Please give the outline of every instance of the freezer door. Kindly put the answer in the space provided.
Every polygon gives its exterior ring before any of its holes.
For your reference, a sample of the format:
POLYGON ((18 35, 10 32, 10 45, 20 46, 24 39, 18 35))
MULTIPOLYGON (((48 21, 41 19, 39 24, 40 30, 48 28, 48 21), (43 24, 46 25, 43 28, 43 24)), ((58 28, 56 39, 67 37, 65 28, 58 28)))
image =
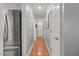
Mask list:
POLYGON ((4 55, 5 56, 19 56, 20 54, 20 46, 6 46, 4 49, 4 53, 3 51, 4 55))

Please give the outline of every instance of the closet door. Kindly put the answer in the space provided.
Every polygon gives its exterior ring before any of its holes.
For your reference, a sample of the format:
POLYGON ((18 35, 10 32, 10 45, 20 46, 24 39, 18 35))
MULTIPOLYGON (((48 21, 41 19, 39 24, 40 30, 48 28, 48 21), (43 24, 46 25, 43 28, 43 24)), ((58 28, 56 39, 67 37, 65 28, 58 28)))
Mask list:
POLYGON ((50 36, 50 51, 52 56, 59 56, 60 54, 60 4, 55 4, 51 7, 53 7, 51 10, 49 14, 49 22, 50 36))

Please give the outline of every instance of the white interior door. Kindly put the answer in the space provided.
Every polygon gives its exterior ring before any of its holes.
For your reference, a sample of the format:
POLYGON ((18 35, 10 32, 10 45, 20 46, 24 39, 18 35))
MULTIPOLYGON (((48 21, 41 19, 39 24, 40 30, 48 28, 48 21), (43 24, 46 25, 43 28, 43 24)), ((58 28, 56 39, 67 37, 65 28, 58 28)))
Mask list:
POLYGON ((52 56, 60 56, 60 6, 61 5, 58 4, 54 5, 49 15, 49 23, 50 27, 49 25, 50 33, 50 49, 51 47, 50 51, 52 56))

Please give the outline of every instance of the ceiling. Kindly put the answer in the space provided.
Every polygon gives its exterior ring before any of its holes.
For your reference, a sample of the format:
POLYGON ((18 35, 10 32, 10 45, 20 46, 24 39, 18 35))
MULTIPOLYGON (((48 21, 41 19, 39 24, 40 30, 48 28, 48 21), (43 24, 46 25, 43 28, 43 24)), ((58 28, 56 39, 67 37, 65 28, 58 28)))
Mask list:
POLYGON ((51 3, 30 3, 28 4, 31 8, 32 7, 33 12, 35 19, 45 18, 48 7, 50 4, 51 3), (43 7, 40 9, 38 9, 38 7, 43 7))

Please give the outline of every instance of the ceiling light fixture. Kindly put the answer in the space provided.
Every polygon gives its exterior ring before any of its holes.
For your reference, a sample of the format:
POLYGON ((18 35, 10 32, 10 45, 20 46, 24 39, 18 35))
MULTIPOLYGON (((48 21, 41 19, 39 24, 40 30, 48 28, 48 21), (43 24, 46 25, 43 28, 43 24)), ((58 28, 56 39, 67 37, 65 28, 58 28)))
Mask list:
POLYGON ((41 10, 43 8, 40 6, 38 6, 38 10, 41 10))
POLYGON ((54 9, 52 10, 56 9, 56 6, 51 7, 54 9))
POLYGON ((57 6, 57 8, 60 8, 60 6, 57 6))
POLYGON ((27 12, 30 8, 29 6, 26 6, 26 7, 27 12))

